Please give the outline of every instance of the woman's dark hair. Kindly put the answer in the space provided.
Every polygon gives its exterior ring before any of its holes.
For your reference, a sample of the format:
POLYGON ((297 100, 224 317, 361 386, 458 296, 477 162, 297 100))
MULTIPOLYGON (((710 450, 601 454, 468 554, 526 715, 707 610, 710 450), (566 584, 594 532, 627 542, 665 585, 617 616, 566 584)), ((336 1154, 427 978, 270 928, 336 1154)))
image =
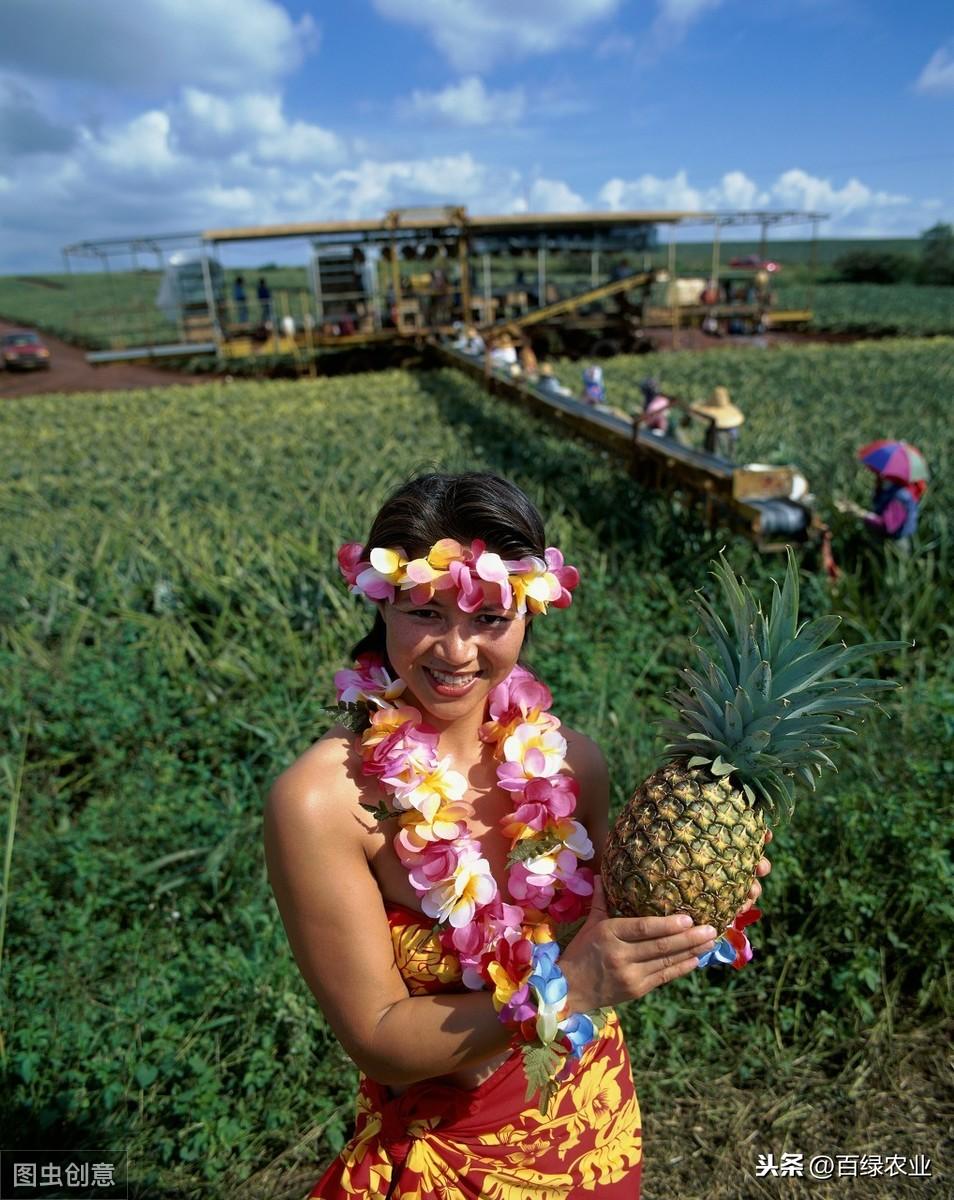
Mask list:
MULTIPOLYGON (((543 559, 546 546, 544 526, 539 512, 524 492, 511 482, 490 473, 469 472, 460 474, 433 473, 414 478, 400 487, 386 500, 372 523, 364 547, 366 554, 374 547, 402 548, 409 557, 423 556, 439 539, 448 538, 467 544, 478 538, 485 542, 488 550, 507 558, 519 558, 531 555, 543 559)), ((380 654, 386 661, 386 628, 380 613, 376 612, 372 628, 352 649, 352 657, 369 652, 380 654)))

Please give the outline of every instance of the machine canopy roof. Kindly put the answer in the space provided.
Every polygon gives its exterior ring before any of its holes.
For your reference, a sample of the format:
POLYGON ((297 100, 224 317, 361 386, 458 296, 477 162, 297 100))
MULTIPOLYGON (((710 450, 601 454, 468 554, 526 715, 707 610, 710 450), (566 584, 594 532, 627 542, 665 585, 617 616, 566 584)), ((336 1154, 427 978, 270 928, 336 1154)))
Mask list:
POLYGON ((442 207, 393 210, 380 220, 292 223, 268 226, 224 228, 204 231, 203 240, 211 243, 300 237, 375 242, 404 241, 409 235, 438 238, 455 238, 466 232, 472 238, 521 240, 558 237, 570 240, 591 238, 620 243, 632 242, 637 231, 661 224, 717 224, 721 225, 802 223, 821 218, 822 214, 802 212, 770 212, 716 213, 677 211, 600 212, 560 214, 467 215, 463 207, 442 207))

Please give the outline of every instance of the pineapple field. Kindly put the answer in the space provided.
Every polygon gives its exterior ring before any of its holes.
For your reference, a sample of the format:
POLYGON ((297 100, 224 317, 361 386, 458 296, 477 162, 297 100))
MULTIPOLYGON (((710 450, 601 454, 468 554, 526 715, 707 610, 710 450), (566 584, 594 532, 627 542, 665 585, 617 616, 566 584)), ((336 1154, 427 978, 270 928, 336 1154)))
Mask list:
MULTIPOLYGON (((340 585, 333 553, 342 541, 360 539, 385 492, 419 469, 492 470, 516 480, 544 512, 549 543, 562 546, 583 575, 573 606, 535 634, 528 658, 553 690, 560 717, 600 742, 610 766, 615 812, 660 764, 668 699, 700 621, 690 602, 698 588, 712 594, 711 564, 720 551, 766 605, 786 560, 698 524, 675 500, 636 487, 611 459, 492 397, 454 371, 435 369, 297 382, 209 382, 182 389, 10 399, 0 409, 0 692, 3 868, 0 938, 2 1115, 8 1145, 128 1148, 132 1196, 299 1200, 351 1133, 356 1071, 324 1022, 294 963, 266 880, 261 843, 261 807, 270 782, 327 728, 332 678, 368 617, 340 585)), ((864 674, 892 682, 826 774, 778 829, 746 971, 699 971, 621 1009, 644 1118, 644 1195, 650 1200, 734 1200, 796 1193, 786 1183, 756 1192, 758 1153, 930 1155, 932 1180, 884 1176, 852 1181, 865 1199, 943 1191, 945 1133, 954 1117, 942 1079, 951 1030, 949 796, 954 780, 954 669, 951 665, 954 340, 690 353, 610 359, 604 369, 609 403, 640 409, 639 380, 651 374, 676 395, 699 400, 721 383, 744 412, 742 459, 799 464, 831 529, 842 578, 833 585, 806 560, 800 581, 802 620, 838 612, 845 642, 904 642, 865 661, 864 674), (933 472, 912 556, 874 546, 833 506, 836 495, 867 501, 871 478, 852 457, 866 439, 903 436, 923 448, 933 472)), ((812 1195, 835 1198, 847 1187, 816 1182, 812 1195)), ((577 387, 578 366, 557 364, 563 382, 577 387)))

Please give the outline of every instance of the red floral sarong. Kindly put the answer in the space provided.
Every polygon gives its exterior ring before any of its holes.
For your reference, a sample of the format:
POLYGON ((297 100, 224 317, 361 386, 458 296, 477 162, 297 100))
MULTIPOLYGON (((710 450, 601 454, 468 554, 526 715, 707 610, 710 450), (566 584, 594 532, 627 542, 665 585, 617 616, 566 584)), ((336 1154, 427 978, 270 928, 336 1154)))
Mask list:
MULTIPOLYGON (((395 1098, 378 1082, 363 1077, 358 1095, 355 1134, 315 1186, 308 1199, 417 1200, 552 1200, 593 1195, 603 1200, 639 1200, 642 1151, 640 1112, 622 1031, 614 1013, 597 1041, 588 1046, 544 1116, 528 1101, 521 1053, 516 1052, 477 1088, 465 1090, 437 1079, 420 1081, 395 1098)), ((443 953, 426 917, 395 905, 388 906, 397 962, 411 993, 459 990, 459 972, 443 953)))

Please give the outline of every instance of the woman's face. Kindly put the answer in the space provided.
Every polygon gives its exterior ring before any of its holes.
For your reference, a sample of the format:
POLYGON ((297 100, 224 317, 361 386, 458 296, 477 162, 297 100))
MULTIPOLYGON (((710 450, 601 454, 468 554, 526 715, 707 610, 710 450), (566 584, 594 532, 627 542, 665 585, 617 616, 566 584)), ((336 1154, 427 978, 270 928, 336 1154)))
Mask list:
POLYGON ((380 606, 387 633, 387 654, 397 675, 404 680, 418 705, 440 721, 451 722, 469 714, 477 707, 482 714, 489 692, 507 677, 517 662, 526 631, 526 617, 492 604, 475 613, 467 613, 458 608, 456 590, 439 592, 425 605, 414 605, 406 595, 380 606))

